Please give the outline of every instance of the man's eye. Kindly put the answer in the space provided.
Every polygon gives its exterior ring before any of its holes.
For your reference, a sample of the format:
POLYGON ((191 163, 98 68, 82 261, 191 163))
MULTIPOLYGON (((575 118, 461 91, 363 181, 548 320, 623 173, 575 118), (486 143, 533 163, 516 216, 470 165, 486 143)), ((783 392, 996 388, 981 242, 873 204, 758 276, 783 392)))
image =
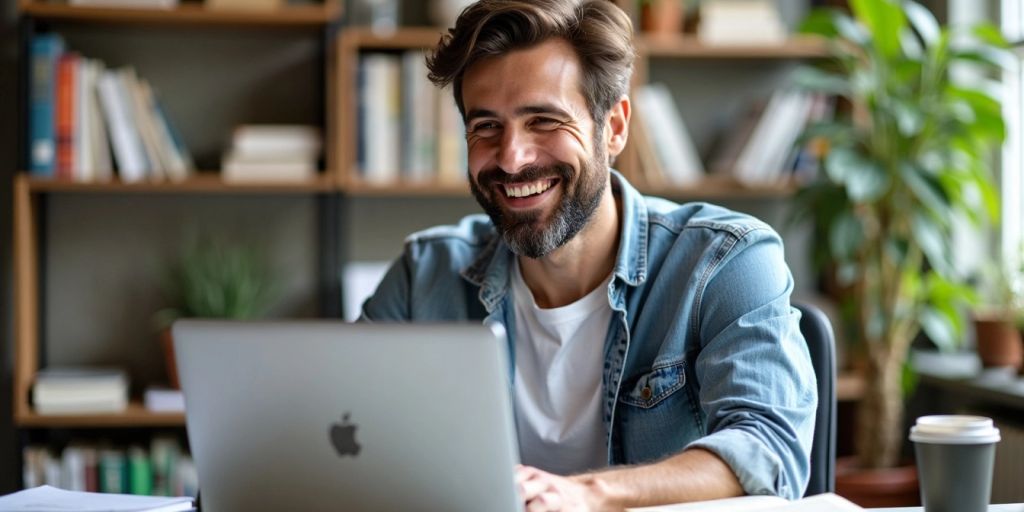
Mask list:
POLYGON ((470 130, 471 133, 479 135, 485 135, 492 132, 496 131, 498 127, 497 123, 491 122, 482 122, 472 126, 470 130))
POLYGON ((551 118, 535 118, 531 124, 535 127, 543 129, 552 129, 562 124, 559 120, 551 118))

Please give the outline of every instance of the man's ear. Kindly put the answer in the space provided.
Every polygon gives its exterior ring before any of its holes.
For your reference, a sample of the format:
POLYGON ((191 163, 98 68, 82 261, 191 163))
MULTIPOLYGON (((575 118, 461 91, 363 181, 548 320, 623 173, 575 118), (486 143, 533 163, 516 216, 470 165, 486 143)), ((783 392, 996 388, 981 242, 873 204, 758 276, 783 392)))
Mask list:
POLYGON ((608 113, 604 125, 605 134, 604 139, 609 160, 611 161, 622 152, 627 142, 629 129, 629 123, 631 112, 631 104, 628 96, 623 96, 612 107, 608 113))

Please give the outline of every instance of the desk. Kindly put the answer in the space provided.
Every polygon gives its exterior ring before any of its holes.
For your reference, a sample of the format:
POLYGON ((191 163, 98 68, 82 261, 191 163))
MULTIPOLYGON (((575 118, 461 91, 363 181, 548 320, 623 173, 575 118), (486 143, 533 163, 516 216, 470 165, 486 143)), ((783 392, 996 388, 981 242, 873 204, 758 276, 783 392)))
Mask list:
MULTIPOLYGON (((1024 503, 1019 503, 1015 504, 1004 504, 990 505, 988 512, 1024 512, 1024 503)), ((923 512, 923 507, 902 507, 898 508, 887 508, 867 509, 875 512, 923 512)))

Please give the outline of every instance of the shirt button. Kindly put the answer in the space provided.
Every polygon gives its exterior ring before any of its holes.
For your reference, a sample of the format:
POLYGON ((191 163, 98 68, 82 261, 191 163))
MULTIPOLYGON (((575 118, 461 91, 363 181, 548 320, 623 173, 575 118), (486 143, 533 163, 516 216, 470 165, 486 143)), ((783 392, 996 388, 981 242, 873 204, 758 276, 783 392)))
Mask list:
POLYGON ((652 394, 652 390, 650 386, 649 385, 642 388, 641 393, 642 398, 646 400, 651 398, 652 394))

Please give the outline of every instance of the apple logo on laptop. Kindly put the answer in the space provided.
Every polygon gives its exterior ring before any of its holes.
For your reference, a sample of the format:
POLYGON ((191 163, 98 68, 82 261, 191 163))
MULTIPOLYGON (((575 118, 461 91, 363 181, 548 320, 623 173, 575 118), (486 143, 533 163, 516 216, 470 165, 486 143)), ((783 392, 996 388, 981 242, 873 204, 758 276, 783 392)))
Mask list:
POLYGON ((347 412, 343 415, 341 423, 333 423, 329 431, 331 444, 340 456, 350 455, 355 457, 359 454, 361 447, 355 439, 357 425, 349 423, 350 413, 347 412))

